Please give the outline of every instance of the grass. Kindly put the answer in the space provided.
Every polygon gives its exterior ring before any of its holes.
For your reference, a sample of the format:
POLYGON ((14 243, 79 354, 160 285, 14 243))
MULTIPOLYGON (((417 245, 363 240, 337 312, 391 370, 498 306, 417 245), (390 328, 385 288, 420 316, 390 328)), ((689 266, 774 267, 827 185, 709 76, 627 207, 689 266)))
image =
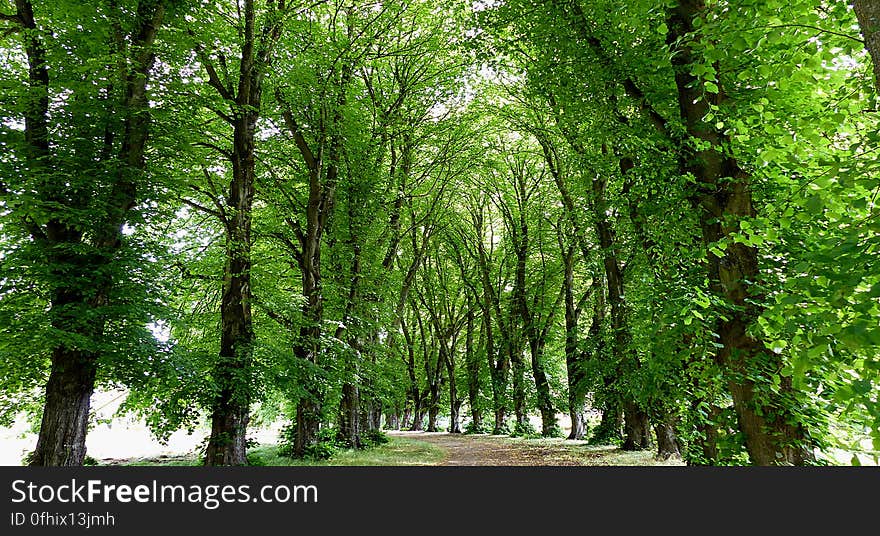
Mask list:
MULTIPOLYGON (((391 437, 387 444, 363 450, 348 449, 340 451, 328 460, 294 459, 277 455, 277 445, 260 445, 249 450, 249 457, 267 466, 414 466, 435 465, 443 459, 444 454, 443 450, 429 443, 407 438, 391 437)), ((135 458, 123 460, 100 460, 100 465, 153 466, 194 466, 200 464, 195 454, 188 455, 155 457, 151 458, 135 458)))

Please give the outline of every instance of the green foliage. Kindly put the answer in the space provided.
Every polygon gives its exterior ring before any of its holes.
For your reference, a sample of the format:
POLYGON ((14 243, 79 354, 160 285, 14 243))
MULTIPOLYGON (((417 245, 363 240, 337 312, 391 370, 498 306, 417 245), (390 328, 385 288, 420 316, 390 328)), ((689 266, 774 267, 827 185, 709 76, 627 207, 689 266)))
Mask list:
MULTIPOLYGON (((839 447, 868 459, 880 452, 880 248, 877 203, 878 97, 848 2, 770 1, 708 2, 680 36, 674 2, 588 0, 576 2, 383 2, 380 6, 331 3, 287 6, 275 44, 267 49, 274 4, 257 3, 257 53, 266 68, 255 130, 253 207, 247 215, 233 211, 231 126, 244 109, 231 93, 242 70, 241 14, 234 4, 173 2, 151 50, 156 56, 142 105, 124 100, 138 75, 136 1, 95 4, 33 1, 37 29, 20 32, 10 12, 0 26, 0 375, 0 426, 40 415, 54 351, 71 350, 98 363, 97 386, 129 389, 120 412, 139 415, 162 442, 178 429, 194 430, 224 392, 254 407, 254 425, 293 415, 304 400, 320 401, 320 431, 305 455, 323 461, 340 453, 335 423, 347 387, 356 386, 362 412, 378 406, 401 417, 417 405, 439 419, 470 405, 483 412, 484 428, 467 423, 465 433, 486 433, 493 411, 554 414, 566 410, 575 389, 600 411, 632 401, 654 421, 675 422, 688 462, 727 465, 749 463, 730 385, 753 385, 754 407, 786 412, 822 463, 839 447), (255 336, 235 359, 220 358, 221 293, 236 275, 227 272, 229 253, 250 251, 248 301, 255 336), (739 217, 704 201, 736 181, 700 182, 692 169, 722 155, 750 179, 739 217), (737 247, 755 252, 757 265, 737 306, 712 274, 715 263, 733 271, 737 247), (734 344, 721 327, 733 317, 744 319, 744 335, 761 351, 738 369, 729 354, 734 344), (697 102, 707 104, 696 125, 683 124, 676 75, 692 76, 697 102), (143 156, 124 158, 134 117, 150 119, 143 156), (48 87, 32 77, 26 44, 40 39, 49 73, 48 87), (34 143, 36 112, 49 122, 46 149, 34 143), (249 237, 231 233, 235 217, 251 222, 249 237), (717 225, 721 239, 706 240, 717 225)), ((283 428, 277 454, 292 457, 296 424, 283 428)), ((593 428, 592 443, 619 444, 621 430, 593 428)), ((389 443, 385 433, 372 429, 360 437, 372 449, 389 443)), ((503 430, 525 438, 539 433, 528 423, 503 430)), ((561 433, 551 422, 543 435, 561 433)))
POLYGON ((532 439, 541 437, 541 433, 537 431, 535 427, 529 422, 527 421, 523 423, 516 423, 514 426, 513 431, 509 434, 513 437, 532 438, 532 439))
POLYGON ((390 442, 390 438, 384 431, 377 429, 370 429, 361 433, 361 442, 364 448, 371 448, 386 444, 390 442))

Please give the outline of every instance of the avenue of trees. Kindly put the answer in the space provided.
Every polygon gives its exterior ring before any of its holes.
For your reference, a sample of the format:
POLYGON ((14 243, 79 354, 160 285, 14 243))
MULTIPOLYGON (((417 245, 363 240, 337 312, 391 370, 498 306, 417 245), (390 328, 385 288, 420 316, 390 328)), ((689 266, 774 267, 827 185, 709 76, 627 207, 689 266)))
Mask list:
POLYGON ((805 465, 834 463, 830 451, 880 452, 880 158, 880 0, 545 0, 304 0, 0 0, 0 425, 26 412, 40 433, 27 464, 51 466, 82 465, 94 390, 121 386, 129 393, 122 410, 143 417, 159 439, 206 422, 205 465, 246 465, 249 427, 278 418, 289 420, 293 456, 307 456, 331 429, 338 441, 356 449, 377 428, 560 437, 560 413, 571 417, 570 438, 678 457, 693 465, 805 465))

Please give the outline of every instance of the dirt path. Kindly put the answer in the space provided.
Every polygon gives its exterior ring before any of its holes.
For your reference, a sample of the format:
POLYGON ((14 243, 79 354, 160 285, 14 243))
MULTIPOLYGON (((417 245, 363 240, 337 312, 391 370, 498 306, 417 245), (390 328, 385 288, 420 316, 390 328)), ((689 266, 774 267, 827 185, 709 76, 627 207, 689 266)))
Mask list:
POLYGON ((500 436, 452 434, 441 432, 411 432, 393 431, 388 434, 430 443, 443 449, 446 454, 440 465, 453 466, 586 466, 609 465, 681 465, 676 461, 659 462, 653 459, 653 451, 624 452, 612 447, 602 447, 588 446, 584 441, 569 441, 561 439, 525 439, 500 436))

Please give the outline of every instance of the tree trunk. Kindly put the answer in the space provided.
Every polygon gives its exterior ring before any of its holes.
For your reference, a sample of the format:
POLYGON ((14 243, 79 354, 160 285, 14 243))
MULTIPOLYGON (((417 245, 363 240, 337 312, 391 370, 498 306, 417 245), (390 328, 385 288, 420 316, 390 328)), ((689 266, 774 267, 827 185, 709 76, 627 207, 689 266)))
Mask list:
POLYGON ((340 403, 338 437, 339 441, 351 448, 361 448, 359 408, 360 403, 358 385, 352 382, 348 382, 343 385, 342 394, 342 398, 340 403))
MULTIPOLYGON (((482 432, 483 428, 483 420, 482 409, 480 405, 479 398, 481 388, 480 369, 480 363, 477 357, 473 344, 474 323, 475 317, 471 302, 469 299, 466 323, 466 340, 465 344, 466 362, 468 376, 468 401, 472 419, 472 429, 476 432, 482 432)), ((481 329, 479 347, 483 347, 484 339, 484 333, 481 329)))
MULTIPOLYGON (((33 241, 44 247, 55 286, 48 292, 52 297, 48 314, 53 328, 60 333, 70 332, 96 343, 105 336, 103 318, 111 304, 109 297, 114 284, 111 263, 122 246, 122 229, 136 203, 137 179, 145 167, 145 153, 151 119, 146 91, 154 59, 153 44, 165 14, 165 2, 139 3, 131 34, 124 37, 130 41, 129 55, 116 58, 124 65, 119 78, 109 82, 124 88, 122 100, 108 99, 108 105, 122 117, 121 128, 106 131, 102 152, 81 157, 102 161, 103 169, 117 169, 105 213, 86 221, 73 219, 67 209, 82 210, 75 200, 66 199, 58 188, 60 167, 56 169, 50 134, 50 60, 42 40, 46 35, 37 23, 30 0, 16 0, 13 24, 20 25, 24 51, 28 68, 28 90, 23 98, 24 105, 25 169, 38 175, 36 201, 49 201, 44 207, 49 220, 44 226, 30 221, 25 226, 33 241), (118 154, 114 153, 114 138, 121 141, 118 154)), ((62 342, 52 348, 50 375, 45 390, 45 403, 36 447, 29 457, 29 464, 40 466, 79 466, 85 459, 90 399, 95 387, 100 355, 71 348, 62 342)))
POLYGON ((543 341, 536 341, 530 344, 531 363, 533 375, 535 382, 539 408, 542 420, 542 435, 546 437, 552 437, 557 435, 559 430, 556 415, 556 410, 553 404, 549 383, 544 368, 543 360, 544 346, 543 341))
POLYGON ((432 386, 430 390, 430 397, 428 409, 428 423, 426 431, 431 432, 435 432, 439 431, 437 427, 437 420, 440 408, 440 394, 439 383, 436 387, 432 386))
POLYGON ((451 433, 461 433, 459 412, 461 405, 461 401, 458 397, 457 386, 455 374, 455 367, 454 344, 448 347, 445 340, 440 340, 441 350, 441 360, 445 362, 446 366, 449 387, 450 409, 450 422, 448 431, 451 433))
POLYGON ((231 153, 232 175, 227 203, 229 209, 225 220, 226 234, 226 258, 221 306, 221 339, 219 359, 214 372, 218 393, 212 405, 212 429, 207 448, 205 465, 246 465, 246 435, 252 391, 248 378, 251 367, 254 337, 251 308, 252 299, 251 272, 251 225, 255 177, 255 137, 262 98, 262 82, 270 57, 268 40, 279 38, 280 28, 273 20, 262 30, 268 41, 259 44, 257 37, 255 0, 245 0, 242 12, 244 27, 242 38, 237 90, 235 94, 216 77, 216 72, 209 68, 209 83, 226 99, 235 101, 231 114, 233 148, 231 153))
MULTIPOLYGON (((751 461, 758 465, 803 464, 813 459, 811 442, 797 415, 794 393, 789 378, 779 375, 782 365, 781 358, 768 350, 762 342, 747 333, 747 327, 761 314, 761 297, 752 286, 761 281, 757 249, 740 243, 731 243, 720 259, 710 252, 709 278, 712 291, 734 306, 716 328, 723 345, 718 357, 724 368, 728 386, 751 461), (771 385, 758 384, 752 379, 757 367, 780 378, 780 387, 776 393, 771 385)), ((703 143, 705 147, 689 155, 682 163, 683 171, 692 174, 700 188, 693 196, 693 205, 700 207, 704 244, 710 245, 738 231, 739 220, 756 216, 752 200, 751 178, 724 149, 731 142, 726 135, 702 120, 710 109, 709 97, 703 95, 703 84, 691 74, 691 65, 697 60, 690 45, 684 41, 673 58, 680 113, 689 134, 703 143)), ((668 41, 671 45, 694 31, 694 20, 703 17, 706 7, 703 0, 681 0, 670 16, 668 41)), ((719 105, 726 97, 721 89, 712 99, 719 105)))
POLYGON ((392 430, 400 430, 400 410, 399 401, 395 401, 394 407, 386 413, 385 429, 392 430))
POLYGON ((401 314, 400 317, 401 327, 407 346, 407 370, 409 381, 408 395, 412 403, 412 407, 407 409, 405 414, 403 427, 408 428, 412 431, 418 431, 422 430, 422 393, 420 392, 418 380, 416 376, 415 361, 415 350, 413 337, 405 320, 401 314), (409 424, 409 418, 413 418, 411 424, 409 424))
POLYGON ((90 398, 94 390, 97 369, 96 356, 59 347, 52 352, 52 368, 46 388, 46 397, 36 449, 29 457, 28 464, 34 466, 82 466, 86 451, 86 437, 90 406, 90 398))
POLYGON ((877 0, 854 0, 853 3, 854 10, 865 42, 865 46, 869 53, 872 59, 874 76, 875 88, 880 89, 880 2, 877 0))
POLYGON ((650 447, 650 431, 648 415, 638 404, 632 401, 624 401, 623 405, 624 415, 624 442, 621 448, 628 451, 639 450, 643 450, 650 447))
MULTIPOLYGON (((586 377, 584 360, 587 354, 579 350, 578 343, 578 325, 581 309, 580 304, 575 304, 574 293, 574 248, 569 248, 564 254, 564 278, 563 282, 565 295, 565 354, 568 385, 568 406, 571 423, 570 433, 567 439, 580 440, 584 438, 586 431, 586 425, 584 417, 586 394, 586 377)), ((593 284, 594 291, 598 285, 593 284)))
MULTIPOLYGON (((615 248, 614 232, 606 217, 605 191, 606 183, 605 179, 594 179, 593 184, 594 197, 593 206, 597 233, 603 254, 603 263, 611 312, 611 326, 613 333, 612 351, 617 364, 615 382, 635 373, 640 366, 638 358, 630 346, 631 337, 627 304, 625 300, 623 275, 615 248)), ((624 415, 624 450, 635 450, 647 448, 650 443, 648 420, 647 414, 635 400, 634 394, 625 392, 621 393, 615 390, 620 397, 624 415)))
POLYGON ((413 412, 413 421, 411 426, 410 431, 422 431, 424 428, 425 410, 422 405, 422 398, 424 397, 419 397, 415 404, 413 412))
POLYGON ((410 394, 408 393, 404 408, 403 414, 399 424, 399 429, 409 429, 412 423, 413 407, 412 408, 413 401, 410 394))
POLYGON ((251 367, 252 346, 254 338, 251 313, 250 280, 250 214, 253 192, 253 167, 248 174, 241 167, 237 167, 233 177, 231 203, 237 207, 234 226, 231 230, 236 235, 227 238, 227 258, 221 306, 221 342, 219 358, 213 373, 219 391, 212 405, 211 418, 211 431, 205 455, 205 465, 246 465, 246 433, 251 395, 246 373, 251 367))
POLYGON ((681 447, 675 429, 674 423, 668 419, 664 419, 654 425, 654 429, 657 442, 657 458, 661 460, 667 460, 671 458, 681 459, 681 447))
POLYGON ((382 402, 374 398, 372 400, 369 415, 370 430, 381 430, 382 425, 381 423, 381 419, 383 412, 383 406, 382 402))
POLYGON ((529 424, 524 381, 525 377, 525 363, 521 352, 517 348, 509 347, 510 355, 510 360, 512 364, 512 374, 514 411, 517 431, 522 431, 527 429, 529 424))
MULTIPOLYGON (((718 427, 717 420, 722 410, 714 404, 710 404, 705 418, 699 420, 696 427, 698 434, 692 441, 696 451, 686 457, 688 465, 693 465, 712 466, 716 465, 719 459, 718 440, 718 427)), ((698 413, 701 400, 695 399, 690 406, 693 413, 698 413)))

